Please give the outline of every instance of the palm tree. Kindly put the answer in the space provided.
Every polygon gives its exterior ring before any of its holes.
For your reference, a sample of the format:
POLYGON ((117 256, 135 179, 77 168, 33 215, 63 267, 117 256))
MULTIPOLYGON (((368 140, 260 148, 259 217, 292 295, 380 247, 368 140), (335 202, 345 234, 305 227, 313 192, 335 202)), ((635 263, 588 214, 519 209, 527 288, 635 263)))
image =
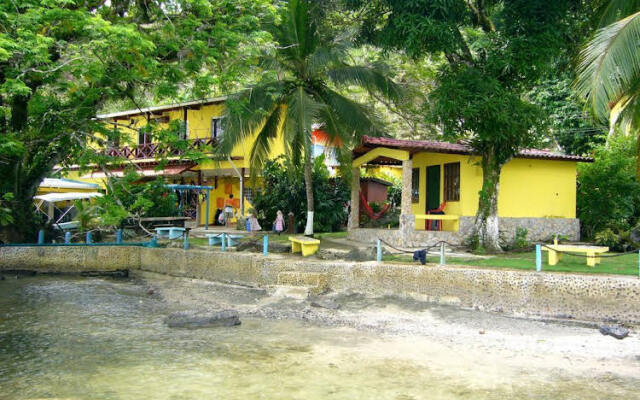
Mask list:
POLYGON ((363 134, 376 135, 381 133, 381 126, 375 115, 369 108, 338 93, 334 88, 348 85, 357 86, 395 101, 401 99, 401 91, 385 74, 372 67, 346 64, 348 40, 323 41, 310 9, 308 0, 289 0, 283 11, 282 23, 271 31, 278 44, 273 53, 263 57, 261 64, 267 66, 267 70, 273 73, 254 86, 228 98, 225 121, 225 133, 217 149, 220 154, 228 155, 237 144, 256 134, 250 157, 251 170, 260 169, 269 156, 272 147, 279 140, 283 140, 286 154, 296 166, 303 162, 307 201, 307 219, 304 235, 313 235, 313 217, 314 205, 312 179, 312 124, 322 124, 332 143, 341 143, 344 150, 360 139, 363 134))
POLYGON ((640 40, 640 0, 608 0, 600 4, 601 19, 599 30, 581 51, 576 87, 579 93, 586 99, 596 118, 604 121, 609 120, 610 128, 609 136, 613 134, 615 126, 620 123, 626 132, 640 127, 640 52, 637 47, 640 40))

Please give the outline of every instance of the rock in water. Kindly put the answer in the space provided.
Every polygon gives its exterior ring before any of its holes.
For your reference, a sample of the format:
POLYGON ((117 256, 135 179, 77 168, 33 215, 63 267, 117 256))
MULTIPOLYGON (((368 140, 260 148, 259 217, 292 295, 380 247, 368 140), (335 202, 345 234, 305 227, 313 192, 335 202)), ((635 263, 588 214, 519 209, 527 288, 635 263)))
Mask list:
POLYGON ((224 310, 226 311, 212 312, 179 312, 173 313, 166 317, 165 322, 169 327, 186 328, 228 327, 242 324, 239 318, 238 312, 234 310, 224 310))
POLYGON ((628 336, 629 332, 629 329, 619 326, 610 326, 604 325, 599 328, 599 331, 604 335, 609 335, 617 339, 623 339, 628 336))

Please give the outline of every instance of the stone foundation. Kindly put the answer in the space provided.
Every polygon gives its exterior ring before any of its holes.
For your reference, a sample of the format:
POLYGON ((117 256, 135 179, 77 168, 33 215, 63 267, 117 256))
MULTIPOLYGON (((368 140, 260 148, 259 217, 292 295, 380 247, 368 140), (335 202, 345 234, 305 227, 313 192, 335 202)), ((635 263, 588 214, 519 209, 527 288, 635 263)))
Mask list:
MULTIPOLYGON (((400 229, 381 229, 361 228, 349 230, 349 238, 366 243, 374 243, 379 238, 395 246, 410 248, 426 246, 442 240, 458 245, 464 243, 465 239, 472 234, 475 217, 460 217, 458 231, 434 231, 416 230, 410 223, 401 223, 400 229)), ((580 240, 580 224, 578 219, 560 218, 500 218, 500 231, 503 238, 510 243, 515 237, 517 227, 526 228, 528 232, 527 238, 531 241, 547 241, 557 234, 564 236, 573 241, 580 240)), ((400 216, 407 218, 414 216, 400 216)))
POLYGON ((255 286, 288 285, 312 288, 322 292, 326 290, 351 291, 372 295, 394 295, 518 315, 551 317, 568 316, 580 320, 640 324, 640 281, 637 277, 556 273, 471 267, 363 262, 325 261, 278 255, 270 255, 266 258, 259 254, 197 250, 167 249, 156 249, 137 247, 79 247, 0 247, 0 274, 5 270, 29 270, 41 272, 74 273, 123 269, 149 271, 168 275, 255 286))

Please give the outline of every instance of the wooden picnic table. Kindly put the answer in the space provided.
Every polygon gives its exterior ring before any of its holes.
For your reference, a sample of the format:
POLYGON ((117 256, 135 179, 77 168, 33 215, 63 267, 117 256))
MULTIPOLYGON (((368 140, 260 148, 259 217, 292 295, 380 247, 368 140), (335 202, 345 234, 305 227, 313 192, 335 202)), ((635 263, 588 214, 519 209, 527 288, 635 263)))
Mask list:
POLYGON ((174 225, 179 225, 183 227, 186 221, 191 220, 191 218, 182 216, 176 217, 144 217, 139 219, 142 224, 147 223, 152 226, 156 226, 160 224, 160 223, 164 223, 174 225))

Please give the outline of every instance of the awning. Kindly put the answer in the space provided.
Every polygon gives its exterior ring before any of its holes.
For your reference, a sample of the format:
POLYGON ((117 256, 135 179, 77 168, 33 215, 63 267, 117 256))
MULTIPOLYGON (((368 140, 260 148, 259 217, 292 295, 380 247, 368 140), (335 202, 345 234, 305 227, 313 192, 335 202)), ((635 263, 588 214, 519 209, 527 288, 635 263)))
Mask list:
POLYGON ((102 193, 96 192, 87 192, 83 193, 79 192, 69 192, 67 193, 51 193, 35 196, 35 200, 36 199, 52 203, 57 202, 74 200, 87 199, 104 196, 102 193))
MULTIPOLYGON (((145 177, 166 176, 179 175, 193 167, 192 165, 171 165, 159 170, 156 170, 152 167, 137 169, 136 172, 140 175, 145 177)), ((95 171, 80 177, 83 179, 100 179, 107 178, 107 175, 102 171, 95 171)), ((118 177, 124 177, 124 172, 121 168, 116 170, 109 171, 109 176, 118 177)))
POLYGON ((56 178, 44 178, 42 182, 40 183, 40 187, 53 188, 76 189, 87 189, 85 190, 97 189, 99 186, 96 184, 77 181, 72 180, 68 179, 56 178))

